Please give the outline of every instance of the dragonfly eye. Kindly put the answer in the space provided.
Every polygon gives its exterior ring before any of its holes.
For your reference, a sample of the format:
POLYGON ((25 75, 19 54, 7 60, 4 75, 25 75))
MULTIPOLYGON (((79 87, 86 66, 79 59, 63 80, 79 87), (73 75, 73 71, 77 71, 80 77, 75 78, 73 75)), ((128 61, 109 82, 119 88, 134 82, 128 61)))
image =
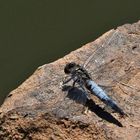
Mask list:
POLYGON ((72 68, 76 66, 76 63, 75 62, 71 62, 67 64, 69 68, 72 68))
POLYGON ((68 74, 72 73, 73 69, 76 65, 76 63, 72 62, 67 64, 66 65, 64 69, 64 71, 67 75, 68 74))

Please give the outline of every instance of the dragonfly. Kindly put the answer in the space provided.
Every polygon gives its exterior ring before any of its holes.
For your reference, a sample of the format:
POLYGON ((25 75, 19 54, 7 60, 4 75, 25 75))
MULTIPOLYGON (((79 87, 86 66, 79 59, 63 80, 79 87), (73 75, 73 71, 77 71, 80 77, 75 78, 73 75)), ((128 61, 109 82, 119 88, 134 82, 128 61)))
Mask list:
MULTIPOLYGON (((91 99, 90 98, 87 92, 88 91, 92 94, 99 98, 100 100, 108 106, 110 106, 114 111, 118 113, 122 116, 126 115, 125 114, 124 112, 111 97, 109 97, 103 89, 97 84, 92 79, 90 75, 86 69, 86 67, 90 61, 94 56, 96 52, 92 54, 83 65, 80 65, 74 62, 70 62, 65 65, 64 70, 65 74, 70 76, 70 78, 64 81, 63 81, 62 85, 64 85, 73 80, 73 84, 72 87, 74 87, 76 83, 77 84, 83 89, 84 93, 85 94, 87 99, 91 99)), ((106 45, 110 43, 110 42, 117 32, 118 31, 116 31, 109 40, 106 45)), ((103 45, 96 51, 100 51, 101 48, 105 46, 103 45)))

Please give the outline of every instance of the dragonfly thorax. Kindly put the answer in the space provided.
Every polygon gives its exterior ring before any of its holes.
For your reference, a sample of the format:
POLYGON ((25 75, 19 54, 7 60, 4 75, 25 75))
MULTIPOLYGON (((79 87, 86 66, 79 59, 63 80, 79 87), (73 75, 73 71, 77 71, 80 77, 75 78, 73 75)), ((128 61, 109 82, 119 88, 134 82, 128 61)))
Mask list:
POLYGON ((84 81, 88 79, 91 79, 88 73, 84 67, 80 66, 81 65, 74 63, 76 62, 69 62, 71 63, 67 63, 64 69, 64 72, 67 74, 73 75, 71 76, 77 79, 80 79, 80 81, 83 80, 81 81, 85 80, 84 81))

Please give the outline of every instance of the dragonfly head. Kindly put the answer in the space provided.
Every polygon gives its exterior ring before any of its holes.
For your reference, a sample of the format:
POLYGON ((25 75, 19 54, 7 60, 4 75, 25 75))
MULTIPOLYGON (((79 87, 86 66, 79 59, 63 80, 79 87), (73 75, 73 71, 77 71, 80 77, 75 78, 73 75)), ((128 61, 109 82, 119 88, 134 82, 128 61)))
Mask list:
POLYGON ((67 63, 64 69, 65 74, 71 74, 75 71, 77 64, 74 62, 69 62, 71 63, 67 63))

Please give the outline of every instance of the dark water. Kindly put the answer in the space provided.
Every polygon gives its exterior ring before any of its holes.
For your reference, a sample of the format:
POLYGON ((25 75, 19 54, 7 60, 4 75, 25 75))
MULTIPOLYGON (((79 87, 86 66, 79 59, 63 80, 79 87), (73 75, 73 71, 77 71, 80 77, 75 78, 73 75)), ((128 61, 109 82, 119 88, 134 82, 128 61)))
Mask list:
POLYGON ((0 104, 1 104, 5 96, 12 90, 22 83, 28 76, 32 74, 35 69, 39 66, 43 64, 51 62, 63 56, 73 50, 80 47, 80 46, 93 40, 108 30, 123 24, 126 23, 132 23, 138 21, 140 18, 140 0, 115 0, 117 1, 109 0, 104 1, 102 0, 73 0, 69 1, 63 0, 10 0, 1 0, 0 3, 0 104))

